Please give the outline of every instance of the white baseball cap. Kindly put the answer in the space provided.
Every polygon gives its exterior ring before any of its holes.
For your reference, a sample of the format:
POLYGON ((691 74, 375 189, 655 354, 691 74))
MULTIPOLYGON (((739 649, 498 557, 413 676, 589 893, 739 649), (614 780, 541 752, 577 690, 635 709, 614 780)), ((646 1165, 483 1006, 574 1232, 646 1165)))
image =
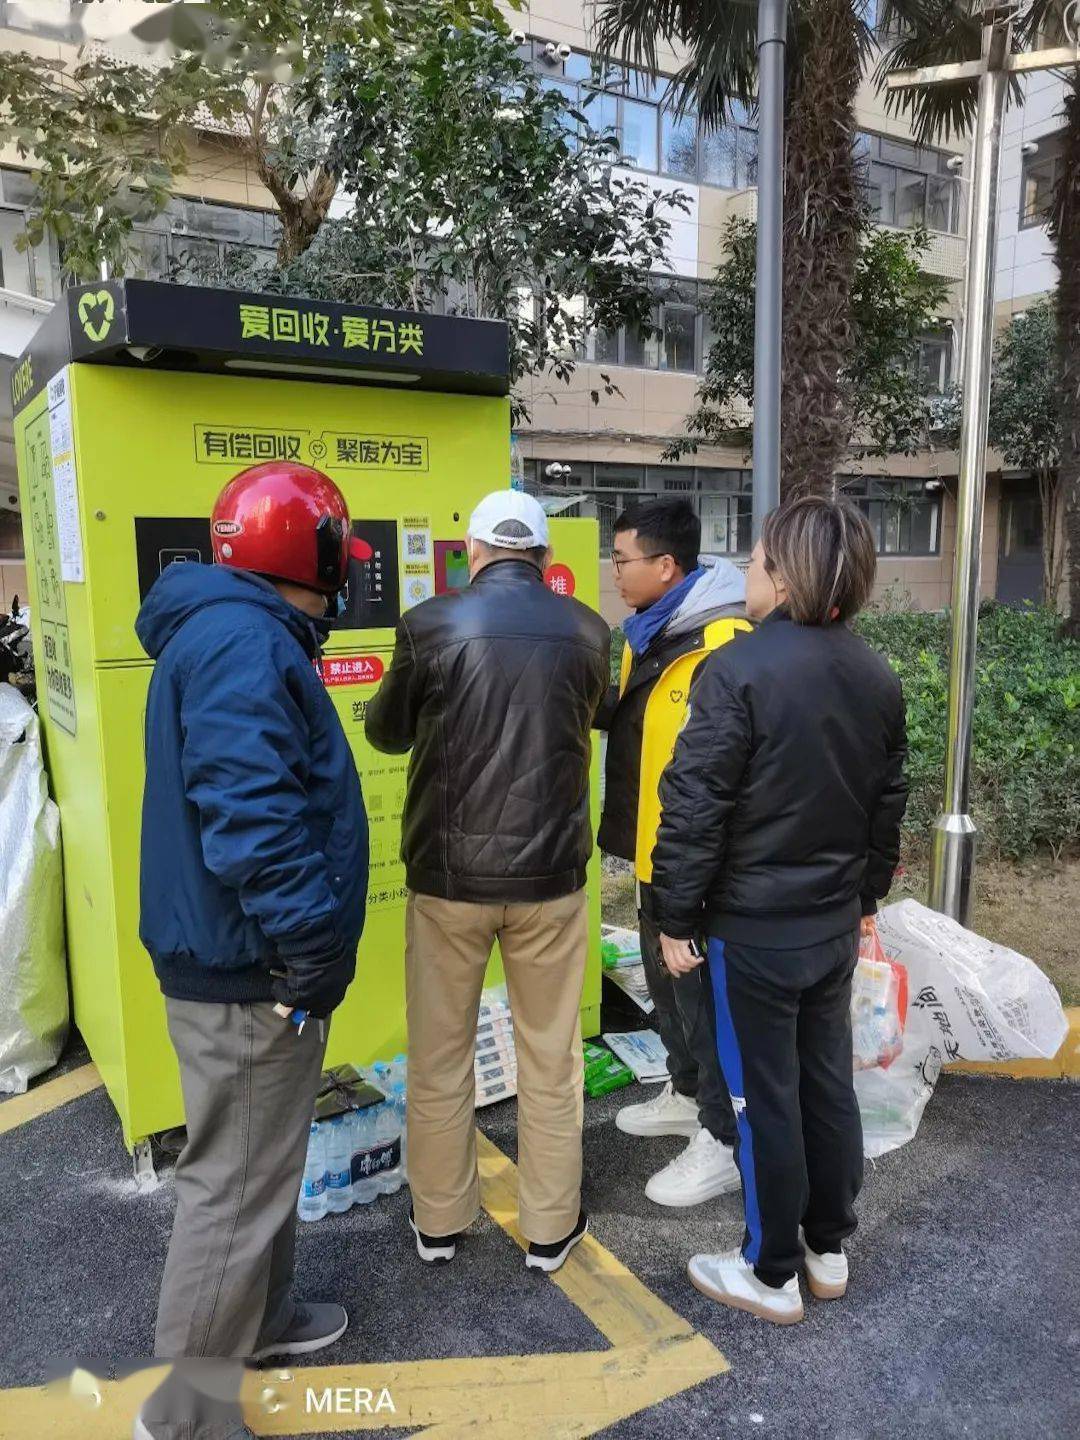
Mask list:
POLYGON ((509 489, 489 493, 477 506, 471 516, 467 532, 470 537, 494 547, 521 551, 536 548, 547 548, 549 544, 549 532, 547 516, 539 502, 525 492, 509 489))

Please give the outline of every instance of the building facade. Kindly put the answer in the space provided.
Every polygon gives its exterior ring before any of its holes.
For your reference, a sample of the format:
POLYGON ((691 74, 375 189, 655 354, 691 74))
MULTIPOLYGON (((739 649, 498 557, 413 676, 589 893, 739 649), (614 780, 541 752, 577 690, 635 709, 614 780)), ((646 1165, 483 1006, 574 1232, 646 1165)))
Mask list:
MULTIPOLYGON (((737 113, 721 131, 705 132, 694 115, 677 116, 664 102, 665 81, 626 67, 592 103, 591 123, 617 127, 627 170, 663 191, 680 190, 689 206, 673 220, 667 255, 655 276, 654 334, 593 331, 569 387, 539 376, 524 387, 531 420, 518 435, 528 486, 564 513, 594 515, 599 521, 603 609, 612 622, 621 614, 606 556, 616 515, 632 500, 650 493, 691 496, 702 517, 705 549, 745 561, 750 547, 751 475, 746 449, 705 446, 679 464, 661 460, 663 448, 684 430, 711 340, 703 307, 708 285, 724 253, 724 230, 731 216, 756 217, 756 130, 752 113, 737 113), (600 373, 609 374, 620 392, 606 396, 600 373)), ((932 237, 926 267, 946 282, 948 297, 937 325, 921 339, 919 370, 928 395, 950 384, 958 364, 969 164, 966 142, 943 148, 917 148, 904 119, 887 114, 881 96, 868 78, 858 97, 859 148, 866 168, 867 194, 878 224, 898 230, 925 224, 932 237)), ((948 603, 954 530, 955 454, 938 451, 871 461, 854 459, 838 473, 838 486, 867 512, 879 544, 879 592, 902 604, 934 609, 948 603)), ((167 211, 137 234, 140 272, 165 277, 174 261, 237 246, 271 253, 277 237, 270 197, 220 137, 207 132, 193 142, 189 173, 167 211)), ((1054 153, 1043 147, 1041 167, 1024 166, 1030 136, 1052 134, 1053 99, 1040 90, 1033 109, 1011 114, 999 264, 999 308, 1005 315, 1053 285, 1044 223, 1035 218, 1005 227, 1006 194, 1024 189, 1031 217, 1037 217, 1054 153)), ((59 291, 58 258, 51 244, 29 252, 16 247, 31 189, 24 160, 0 154, 0 372, 11 365, 59 291)), ((596 82, 590 6, 579 0, 534 0, 506 18, 522 34, 521 49, 545 84, 583 102, 596 82)), ((1011 591, 1031 589, 1013 561, 1032 536, 1022 477, 1001 475, 990 457, 982 586, 989 596, 998 591, 1001 495, 1007 517, 1005 571, 1011 591)), ((26 591, 9 409, 0 411, 0 604, 26 591)), ((0 47, 75 54, 63 22, 66 5, 0 5, 0 47), (54 12, 47 33, 40 23, 44 11, 54 12)), ((123 53, 123 30, 142 5, 120 2, 94 17, 104 45, 123 53)), ((668 75, 677 69, 680 57, 669 51, 660 60, 668 75)))

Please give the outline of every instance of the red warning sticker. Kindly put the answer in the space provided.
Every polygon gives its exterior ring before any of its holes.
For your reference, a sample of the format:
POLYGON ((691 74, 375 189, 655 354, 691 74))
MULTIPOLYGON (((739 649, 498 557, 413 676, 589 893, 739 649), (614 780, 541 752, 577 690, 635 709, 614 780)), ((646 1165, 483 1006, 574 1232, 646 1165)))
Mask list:
POLYGON ((566 564, 554 564, 545 573, 545 581, 549 588, 556 594, 569 597, 574 595, 576 587, 576 580, 573 572, 566 564))
POLYGON ((383 661, 378 655, 355 655, 324 657, 321 664, 321 674, 326 687, 373 684, 382 678, 385 669, 383 661))

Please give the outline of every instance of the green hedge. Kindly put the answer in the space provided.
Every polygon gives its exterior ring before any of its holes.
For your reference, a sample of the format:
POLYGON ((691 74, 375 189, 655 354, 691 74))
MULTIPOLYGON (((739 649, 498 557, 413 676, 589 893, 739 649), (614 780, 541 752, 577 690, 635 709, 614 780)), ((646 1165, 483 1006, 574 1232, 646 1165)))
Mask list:
MULTIPOLYGON (((980 613, 971 777, 971 812, 980 831, 980 849, 1018 859, 1047 848, 1058 854, 1074 849, 1080 841, 1080 643, 1060 638, 1056 614, 1045 608, 1017 609, 986 602, 980 613)), ((917 848, 925 845, 943 796, 948 654, 948 615, 942 614, 866 612, 857 622, 858 631, 887 658, 904 683, 908 717, 910 797, 906 821, 907 842, 917 848)))
MULTIPOLYGON (((980 830, 980 852, 1022 858, 1046 848, 1059 855, 1080 846, 1080 643, 1059 637, 1057 616, 1045 608, 1014 609, 987 602, 980 615, 972 763, 972 813, 980 830)), ((855 624, 860 634, 887 658, 903 681, 908 717, 910 797, 905 825, 905 846, 911 853, 924 849, 943 798, 947 684, 948 620, 947 614, 891 611, 864 613, 855 624)), ((613 677, 617 677, 622 635, 617 629, 612 638, 613 677)))

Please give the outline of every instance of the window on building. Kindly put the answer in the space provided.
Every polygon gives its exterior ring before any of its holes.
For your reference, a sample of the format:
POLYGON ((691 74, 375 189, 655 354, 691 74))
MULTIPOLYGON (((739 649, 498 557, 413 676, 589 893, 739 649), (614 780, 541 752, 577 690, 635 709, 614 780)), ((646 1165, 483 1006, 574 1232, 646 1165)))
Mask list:
POLYGON ((649 334, 628 325, 612 330, 601 327, 591 328, 586 347, 586 358, 596 363, 676 371, 684 373, 702 373, 705 356, 705 331, 703 311, 707 288, 698 281, 672 277, 658 277, 654 284, 657 300, 650 322, 653 333, 649 334))
POLYGON ((1064 170, 1065 131, 1032 141, 1037 147, 1034 153, 1022 155, 1020 228, 1030 228, 1045 225, 1049 217, 1056 189, 1064 170))
POLYGON ((6 288, 40 299, 53 299, 58 292, 55 242, 50 237, 34 248, 19 249, 15 241, 25 233, 27 212, 34 200, 34 182, 26 172, 5 168, 0 171, 0 281, 6 288))
POLYGON ((743 189, 756 184, 757 160, 757 130, 752 124, 749 110, 738 102, 733 102, 729 122, 724 126, 703 131, 701 138, 701 156, 700 177, 703 182, 726 188, 743 189))
POLYGON ((745 188, 756 183, 757 134, 747 108, 736 104, 726 125, 707 131, 692 108, 682 115, 669 91, 670 76, 652 76, 637 67, 620 64, 602 65, 598 59, 577 50, 564 59, 547 53, 548 40, 528 40, 520 53, 531 62, 544 88, 557 90, 586 115, 590 127, 596 131, 611 129, 617 133, 625 163, 640 170, 730 188, 745 188))
POLYGON ((81 7, 59 0, 29 0, 3 0, 0 4, 0 27, 39 36, 47 40, 77 43, 84 38, 82 27, 76 13, 81 7))
POLYGON ((928 492, 923 479, 895 479, 884 477, 860 476, 844 481, 841 486, 842 493, 857 504, 867 516, 874 534, 877 554, 918 556, 938 554, 940 549, 941 492, 928 492))
POLYGON ((915 145, 885 136, 863 133, 856 140, 856 155, 862 170, 864 193, 873 216, 879 223, 904 228, 925 225, 929 230, 960 234, 962 220, 961 181, 948 169, 949 153, 915 145))
POLYGON ((20 512, 7 508, 0 508, 0 560, 20 560, 24 559, 23 537, 20 512))
POLYGON ((952 379, 953 336, 950 330, 927 332, 920 337, 918 354, 913 366, 923 395, 940 395, 946 390, 952 379))
POLYGON ((668 175, 693 181, 697 179, 699 173, 698 156, 698 122, 696 112, 690 111, 680 116, 669 108, 661 111, 662 170, 668 175))
POLYGON ((176 198, 148 224, 136 226, 133 233, 135 249, 134 273, 144 278, 157 279, 168 278, 178 266, 197 264, 214 265, 221 263, 231 254, 247 254, 270 263, 274 258, 281 225, 275 215, 268 212, 185 198, 176 198))
POLYGON ((556 461, 530 460, 525 462, 526 486, 538 494, 582 494, 577 513, 596 516, 600 527, 600 555, 606 555, 613 546, 615 520, 630 504, 661 496, 689 498, 702 519, 702 549, 709 554, 748 555, 751 548, 752 508, 752 475, 749 470, 677 465, 638 465, 567 460, 556 461), (547 472, 557 464, 558 474, 547 472))

